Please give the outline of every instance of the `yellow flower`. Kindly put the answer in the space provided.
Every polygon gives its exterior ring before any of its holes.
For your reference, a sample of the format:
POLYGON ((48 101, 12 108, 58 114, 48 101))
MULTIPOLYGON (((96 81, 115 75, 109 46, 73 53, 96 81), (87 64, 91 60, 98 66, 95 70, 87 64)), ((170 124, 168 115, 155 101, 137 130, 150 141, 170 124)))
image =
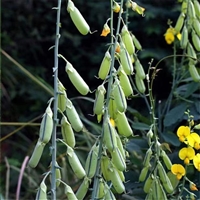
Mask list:
POLYGON ((189 164, 190 160, 192 160, 194 158, 195 154, 195 152, 193 148, 191 147, 186 147, 182 148, 179 152, 179 158, 182 160, 184 160, 184 162, 187 166, 189 164))
POLYGON ((133 11, 136 11, 138 14, 143 15, 144 15, 145 8, 142 7, 137 4, 138 3, 132 2, 131 6, 133 11))
POLYGON ((187 136, 190 135, 190 128, 187 126, 180 126, 177 131, 177 136, 178 136, 180 141, 183 142, 185 141, 187 136))
POLYGON ((200 136, 196 133, 192 133, 186 137, 187 140, 187 144, 191 146, 192 147, 193 147, 197 150, 199 150, 200 148, 200 136))
POLYGON ((193 163, 195 167, 199 172, 200 170, 200 153, 198 153, 194 156, 193 161, 193 163))
POLYGON ((173 27, 169 27, 164 35, 165 37, 165 41, 166 39, 167 44, 172 44, 173 43, 175 39, 175 34, 176 36, 180 41, 181 39, 181 33, 176 33, 175 29, 173 27))
POLYGON ((179 33, 175 36, 179 39, 177 40, 181 40, 182 35, 180 34, 182 33, 179 33))
POLYGON ((198 190, 196 186, 197 185, 191 182, 190 185, 190 190, 194 191, 198 191, 198 190))
POLYGON ((179 181, 182 177, 183 176, 186 174, 185 168, 180 164, 173 164, 171 168, 171 172, 175 175, 176 175, 176 177, 179 181))
POLYGON ((108 25, 107 24, 106 22, 104 25, 104 27, 102 31, 101 36, 104 36, 105 37, 110 33, 110 29, 108 25))

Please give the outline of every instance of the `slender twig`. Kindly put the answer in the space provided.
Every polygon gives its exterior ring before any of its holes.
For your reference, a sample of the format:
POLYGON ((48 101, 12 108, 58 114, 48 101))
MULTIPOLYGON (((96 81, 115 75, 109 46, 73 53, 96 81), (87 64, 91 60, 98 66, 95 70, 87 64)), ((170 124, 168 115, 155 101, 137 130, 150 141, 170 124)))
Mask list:
POLYGON ((57 118, 58 104, 58 81, 57 83, 58 77, 58 50, 60 34, 59 32, 60 30, 60 20, 61 4, 61 0, 58 0, 58 5, 56 9, 57 11, 56 30, 55 44, 54 53, 54 65, 53 69, 54 75, 54 107, 53 109, 54 123, 52 137, 52 154, 51 173, 51 198, 54 200, 56 199, 56 177, 55 172, 57 167, 56 164, 56 157, 57 151, 56 136, 58 120, 57 118))
POLYGON ((3 126, 23 126, 21 125, 30 126, 40 126, 40 123, 35 123, 21 122, 0 122, 0 125, 3 126))
POLYGON ((6 179, 5 194, 5 199, 9 199, 9 188, 10 180, 9 182, 10 176, 10 167, 9 163, 7 159, 7 157, 3 158, 5 159, 6 167, 7 167, 6 174, 6 179))
POLYGON ((21 170, 20 171, 20 175, 19 175, 17 188, 16 195, 16 200, 19 200, 20 198, 20 192, 22 180, 25 168, 29 158, 29 156, 26 156, 22 164, 21 170))

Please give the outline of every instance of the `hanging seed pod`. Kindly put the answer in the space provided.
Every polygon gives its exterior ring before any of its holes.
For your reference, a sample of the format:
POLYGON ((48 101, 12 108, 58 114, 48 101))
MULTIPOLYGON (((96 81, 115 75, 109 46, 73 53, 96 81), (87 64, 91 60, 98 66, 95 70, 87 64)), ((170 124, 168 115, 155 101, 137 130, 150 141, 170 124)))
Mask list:
POLYGON ((36 196, 36 200, 47 200, 47 187, 44 181, 42 181, 39 188, 37 193, 36 196))
POLYGON ((118 111, 116 120, 116 124, 119 134, 123 136, 128 137, 133 135, 133 132, 128 121, 126 116, 124 112, 120 112, 118 111))
POLYGON ((66 112, 69 122, 70 122, 73 129, 77 132, 81 131, 83 129, 83 125, 80 119, 79 115, 76 110, 72 103, 68 98, 67 100, 66 112))
POLYGON ((76 27, 81 34, 86 35, 90 32, 90 28, 89 26, 83 17, 79 10, 75 7, 74 3, 70 0, 68 1, 67 10, 68 11, 73 22, 76 27))
POLYGON ((116 107, 118 111, 122 112, 126 111, 127 107, 127 103, 126 100, 125 95, 120 84, 119 80, 116 78, 114 83, 113 85, 113 89, 112 93, 114 98, 115 104, 116 102, 116 107))
POLYGON ((193 45, 197 51, 200 51, 200 37, 194 32, 196 31, 192 31, 192 39, 193 45))
POLYGON ((183 26, 185 17, 185 15, 182 11, 182 13, 180 13, 179 17, 174 28, 176 32, 176 33, 180 33, 181 30, 183 26))
POLYGON ((91 181, 92 180, 87 177, 85 177, 82 183, 76 193, 76 196, 78 200, 83 200, 85 196, 86 195, 89 188, 89 186, 91 181))
POLYGON ((145 93, 146 87, 145 87, 143 79, 140 78, 137 74, 136 72, 135 76, 135 80, 136 86, 139 92, 143 94, 145 93))
POLYGON ((200 76, 196 68, 193 64, 189 64, 189 71, 192 78, 195 82, 200 82, 200 76))
POLYGON ((105 195, 105 183, 103 179, 101 177, 99 180, 98 192, 97 195, 97 199, 102 199, 105 195))
POLYGON ((123 69, 127 75, 131 75, 133 72, 133 67, 131 58, 123 43, 121 43, 120 50, 120 54, 119 52, 120 57, 120 61, 123 68, 123 69))
POLYGON ((28 166, 32 167, 30 168, 35 168, 38 164, 43 152, 45 145, 45 143, 42 143, 39 139, 35 147, 31 157, 28 163, 28 166))
POLYGON ((88 178, 92 178, 95 174, 97 165, 98 158, 99 146, 96 146, 96 143, 91 149, 86 160, 85 166, 85 170, 88 178))
POLYGON ((149 193, 146 195, 145 200, 153 200, 153 193, 152 189, 150 189, 149 193))
POLYGON ((145 193, 149 193, 151 188, 154 181, 154 177, 151 173, 146 180, 144 185, 143 189, 145 193))
POLYGON ((192 1, 188 1, 188 14, 191 19, 197 18, 196 17, 194 6, 192 1))
POLYGON ((68 199, 71 200, 78 200, 71 187, 67 185, 65 185, 65 191, 64 192, 68 199))
POLYGON ((120 84, 124 93, 126 97, 128 97, 132 95, 133 95, 133 90, 131 86, 131 84, 127 75, 121 67, 121 69, 119 73, 119 78, 120 84))
POLYGON ((100 66, 99 72, 98 73, 98 77, 103 80, 105 80, 106 76, 107 77, 110 70, 111 64, 112 59, 110 54, 109 51, 106 51, 105 55, 100 66))
MULTIPOLYGON (((56 166, 55 174, 56 180, 56 187, 59 187, 61 178, 61 172, 60 168, 57 168, 57 166, 59 166, 57 162, 56 162, 55 166, 56 166)), ((50 183, 52 181, 52 177, 50 173, 49 179, 50 177, 50 183)), ((52 168, 52 163, 50 165, 52 168)))
POLYGON ((146 76, 144 71, 143 67, 140 62, 139 59, 136 59, 135 64, 135 69, 137 74, 140 79, 144 80, 146 76))
POLYGON ((187 12, 188 2, 184 1, 183 0, 181 7, 181 13, 182 11, 185 15, 187 12))
POLYGON ((142 50, 142 47, 140 43, 137 38, 136 38, 134 34, 131 34, 133 42, 135 46, 138 50, 142 50))
POLYGON ((103 112, 104 106, 104 102, 106 90, 103 84, 99 86, 98 86, 97 90, 95 94, 95 100, 93 109, 93 113, 97 115, 102 114, 103 112))
POLYGON ((116 135, 117 147, 119 150, 124 160, 126 159, 125 149, 124 148, 121 140, 117 132, 116 131, 116 135))
POLYGON ((110 163, 110 159, 106 156, 102 156, 101 159, 101 169, 103 176, 106 181, 110 181, 110 168, 111 164, 110 163))
POLYGON ((109 102, 108 110, 109 112, 109 116, 113 119, 115 120, 117 115, 117 109, 115 101, 112 99, 110 99, 109 102))
POLYGON ((62 83, 58 80, 58 93, 59 91, 58 98, 58 108, 63 112, 64 112, 66 108, 67 96, 66 91, 64 90, 66 90, 62 83))
POLYGON ((124 159, 119 149, 118 148, 114 148, 116 149, 112 152, 111 153, 112 160, 111 160, 117 169, 121 171, 125 171, 126 169, 126 164, 124 159))
POLYGON ((162 188, 162 186, 160 182, 157 178, 155 178, 152 185, 153 199, 159 199, 167 200, 165 198, 163 199, 162 188))
POLYGON ((72 148, 68 146, 67 150, 68 160, 71 167, 76 176, 80 179, 84 178, 86 175, 86 173, 76 154, 72 148))
POLYGON ((187 46, 187 54, 192 58, 189 58, 190 63, 195 65, 197 62, 197 56, 195 51, 193 47, 190 43, 190 41, 187 46))
POLYGON ((70 80, 74 86, 78 91, 80 94, 85 95, 90 91, 89 87, 79 74, 76 70, 72 65, 71 63, 67 62, 66 68, 65 69, 68 75, 70 80))
POLYGON ((48 143, 51 138, 52 133, 53 129, 53 117, 52 119, 53 113, 50 107, 51 106, 48 106, 43 116, 42 121, 40 127, 39 137, 41 141, 42 142, 46 144, 47 143, 48 143))
POLYGON ((166 167, 167 167, 168 170, 172 170, 171 169, 172 164, 171 161, 168 156, 164 150, 161 151, 161 156, 164 162, 166 167))
POLYGON ((147 174, 149 170, 149 166, 144 167, 141 171, 141 172, 139 176, 139 181, 142 182, 146 179, 147 174))
POLYGON ((151 159, 152 157, 153 152, 152 151, 150 147, 146 152, 146 154, 143 162, 143 166, 148 167, 151 159))
POLYGON ((126 25, 124 25, 121 31, 122 40, 125 45, 126 48, 129 54, 132 55, 134 52, 135 54, 135 47, 133 43, 133 41, 129 32, 126 25))
POLYGON ((123 172, 117 169, 118 175, 119 173, 120 179, 123 181, 121 182, 125 182, 125 177, 123 172))
POLYGON ((200 4, 198 0, 193 0, 194 7, 197 18, 199 18, 200 21, 200 4))
POLYGON ((115 129, 112 125, 109 119, 110 118, 107 118, 104 123, 103 126, 104 137, 103 140, 105 145, 110 152, 111 152, 117 147, 117 143, 116 138, 115 129))
POLYGON ((64 115, 61 120, 61 132, 63 139, 70 147, 74 148, 75 144, 76 144, 74 133, 70 123, 68 121, 66 117, 64 115))
POLYGON ((114 195, 108 186, 106 187, 105 188, 105 198, 103 199, 108 200, 116 200, 115 196, 114 195))
POLYGON ((184 25, 181 36, 180 45, 182 49, 185 49, 187 45, 188 41, 188 30, 186 26, 187 25, 184 25))
POLYGON ((200 37, 200 20, 196 19, 195 20, 194 18, 193 23, 192 25, 197 35, 200 37))
POLYGON ((117 193, 120 194, 124 192, 125 192, 125 187, 118 173, 116 168, 114 167, 113 166, 110 172, 110 178, 113 185, 117 193))

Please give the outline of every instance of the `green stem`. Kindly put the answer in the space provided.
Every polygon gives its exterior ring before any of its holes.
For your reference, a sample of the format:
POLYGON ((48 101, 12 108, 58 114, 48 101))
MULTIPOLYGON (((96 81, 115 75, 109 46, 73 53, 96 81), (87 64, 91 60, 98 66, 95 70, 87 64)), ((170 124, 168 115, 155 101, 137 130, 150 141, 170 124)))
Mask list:
POLYGON ((61 0, 58 0, 58 5, 56 9, 57 11, 56 30, 55 46, 54 51, 54 66, 53 70, 54 74, 54 104, 53 111, 54 123, 52 137, 52 150, 51 148, 52 153, 51 178, 51 199, 54 200, 56 199, 56 173, 55 175, 57 165, 56 164, 57 145, 56 140, 56 134, 58 121, 57 117, 58 105, 58 81, 57 83, 58 77, 58 50, 60 34, 59 35, 60 27, 60 20, 61 4, 61 0))

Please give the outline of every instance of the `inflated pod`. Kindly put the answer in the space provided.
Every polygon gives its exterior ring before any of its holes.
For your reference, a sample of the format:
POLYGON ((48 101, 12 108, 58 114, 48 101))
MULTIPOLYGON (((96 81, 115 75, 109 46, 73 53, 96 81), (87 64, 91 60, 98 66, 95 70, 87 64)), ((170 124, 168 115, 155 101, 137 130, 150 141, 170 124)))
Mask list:
POLYGON ((136 59, 135 64, 135 69, 137 74, 140 79, 144 80, 146 76, 144 71, 143 67, 140 62, 139 59, 136 59))
POLYGON ((58 80, 58 93, 59 91, 58 96, 58 108, 63 112, 64 112, 66 108, 67 96, 66 91, 64 90, 66 90, 62 83, 58 80))
POLYGON ((43 152, 45 145, 45 143, 43 143, 39 140, 38 140, 33 152, 31 157, 28 163, 28 164, 31 168, 35 168, 38 164, 43 152))
POLYGON ((105 183, 103 179, 101 177, 99 180, 98 191, 97 195, 97 199, 102 199, 105 195, 105 183))
POLYGON ((123 92, 122 88, 118 79, 116 78, 114 83, 113 86, 112 95, 113 93, 114 100, 116 104, 116 107, 118 111, 122 112, 126 111, 127 107, 127 103, 124 92, 123 92))
POLYGON ((98 86, 97 90, 95 94, 95 100, 93 108, 93 113, 97 115, 99 115, 103 113, 104 105, 105 96, 106 90, 103 84, 99 86, 98 86))
POLYGON ((43 116, 42 121, 40 126, 39 137, 41 141, 42 142, 46 144, 47 143, 48 143, 51 138, 52 133, 53 129, 53 117, 52 119, 53 113, 49 105, 46 109, 46 110, 43 116))
POLYGON ((70 80, 74 86, 78 91, 80 94, 85 95, 90 91, 89 87, 83 79, 72 65, 70 62, 67 62, 65 70, 66 71, 68 75, 70 80))
POLYGON ((200 38, 196 33, 195 31, 192 31, 192 39, 193 45, 197 51, 200 51, 200 38))
POLYGON ((117 146, 124 160, 126 159, 125 149, 124 148, 121 140, 117 132, 116 131, 116 136, 117 146))
POLYGON ((143 94, 144 92, 145 94, 146 89, 143 79, 140 78, 137 74, 136 72, 135 76, 135 80, 136 86, 139 92, 143 94))
POLYGON ((76 193, 76 196, 78 200, 83 200, 85 196, 86 195, 89 188, 89 186, 91 181, 92 180, 87 177, 85 177, 82 183, 76 193))
POLYGON ((143 162, 143 166, 146 166, 144 167, 149 166, 150 161, 152 157, 152 155, 153 153, 151 148, 149 148, 146 152, 146 154, 143 162))
POLYGON ((195 51, 193 47, 190 42, 188 42, 187 49, 187 53, 190 57, 189 58, 190 64, 196 64, 197 62, 197 56, 195 51))
MULTIPOLYGON (((60 168, 56 167, 55 171, 56 183, 56 187, 59 187, 61 178, 61 172, 60 168)), ((50 177, 50 183, 52 181, 52 177, 50 173, 49 179, 50 177)), ((58 163, 56 162, 55 166, 58 166, 58 163)), ((50 165, 52 168, 52 163, 50 165)))
POLYGON ((102 156, 101 159, 101 169, 103 176, 106 181, 110 181, 110 170, 111 164, 110 159, 106 156, 102 156))
POLYGON ((84 178, 86 176, 86 172, 85 172, 84 168, 83 168, 81 163, 73 149, 69 146, 68 146, 67 150, 68 160, 71 167, 76 176, 80 179, 84 178))
POLYGON ((47 200, 47 187, 44 181, 42 181, 36 195, 36 200, 47 200))
POLYGON ((120 50, 120 54, 119 52, 120 57, 120 61, 122 66, 124 70, 127 75, 131 75, 133 72, 133 67, 131 58, 123 43, 121 43, 120 50))
POLYGON ((146 195, 145 200, 153 200, 153 193, 152 189, 150 189, 149 193, 146 195))
POLYGON ((146 179, 147 174, 149 170, 149 166, 147 166, 143 168, 140 173, 139 177, 139 181, 142 182, 146 179))
POLYGON ((116 199, 110 188, 107 186, 105 190, 105 198, 103 199, 108 200, 116 200, 116 199))
POLYGON ((76 144, 74 133, 70 123, 68 121, 66 117, 64 115, 61 120, 61 132, 63 139, 70 147, 74 148, 75 144, 76 144))
POLYGON ((64 192, 68 199, 71 200, 78 200, 71 187, 67 185, 65 185, 65 189, 64 192))
POLYGON ((119 173, 120 179, 123 181, 121 182, 125 182, 125 177, 123 172, 117 169, 118 175, 119 173))
POLYGON ((126 49, 130 55, 134 53, 135 51, 135 47, 133 43, 133 41, 131 37, 130 32, 128 30, 126 25, 124 25, 121 31, 121 34, 122 40, 126 48, 126 49))
POLYGON ((123 136, 128 137, 133 135, 133 132, 131 127, 126 116, 124 112, 120 112, 118 111, 116 120, 116 124, 118 131, 119 134, 123 136))
POLYGON ((79 115, 76 110, 72 103, 69 99, 67 99, 67 103, 66 110, 67 117, 69 121, 70 122, 73 129, 77 132, 81 131, 83 128, 83 124, 81 120, 80 119, 79 115))
POLYGON ((110 98, 109 103, 108 109, 109 113, 109 116, 113 119, 115 120, 117 115, 117 109, 116 104, 114 100, 110 98))
POLYGON ((121 69, 119 73, 119 78, 120 84, 124 93, 126 97, 128 97, 132 95, 133 95, 133 90, 129 79, 127 75, 121 67, 121 69))
POLYGON ((172 164, 170 159, 164 150, 161 151, 161 156, 163 160, 163 162, 164 162, 166 167, 167 167, 168 170, 172 170, 171 169, 172 164))
POLYGON ((181 36, 180 45, 182 49, 185 49, 188 43, 188 30, 186 26, 187 25, 184 25, 181 36))
POLYGON ((134 34, 131 34, 133 42, 135 46, 138 50, 142 50, 142 47, 140 43, 137 38, 136 38, 134 34))
POLYGON ((144 185, 143 189, 145 193, 149 193, 149 192, 152 187, 153 181, 154 183, 154 178, 152 174, 150 174, 146 180, 144 185))
POLYGON ((192 25, 195 31, 200 38, 200 20, 196 19, 195 20, 194 18, 193 23, 192 25))
POLYGON ((162 185, 158 179, 155 179, 153 183, 152 189, 153 197, 154 199, 158 199, 167 200, 167 198, 163 188, 162 185))
POLYGON ((195 82, 200 82, 200 76, 196 68, 193 64, 189 64, 189 71, 192 78, 195 82))
POLYGON ((191 19, 197 18, 196 17, 196 15, 194 6, 192 1, 188 1, 188 14, 191 19))
POLYGON ((88 178, 92 178, 95 174, 97 165, 98 158, 99 146, 96 146, 96 143, 91 149, 86 160, 85 166, 85 170, 88 178))
POLYGON ((89 26, 83 17, 79 10, 75 7, 74 3, 70 0, 68 2, 67 9, 74 24, 78 30, 81 34, 86 35, 90 32, 90 28, 89 26))
POLYGON ((176 32, 176 33, 180 33, 180 32, 182 28, 184 23, 185 15, 183 12, 181 12, 178 19, 174 28, 176 32))
POLYGON ((200 21, 200 4, 198 0, 193 0, 194 7, 196 15, 196 16, 200 21))
POLYGON ((103 131, 104 135, 103 140, 105 145, 110 152, 112 152, 117 146, 116 136, 115 131, 116 131, 114 127, 112 125, 109 119, 110 118, 107 118, 104 123, 103 126, 103 131))
POLYGON ((124 159, 119 149, 118 148, 114 148, 116 149, 112 152, 111 153, 112 160, 111 160, 112 162, 118 170, 123 171, 127 170, 126 169, 126 164, 124 159))
POLYGON ((98 77, 103 80, 105 80, 106 76, 107 77, 110 70, 111 64, 112 59, 110 54, 109 51, 106 51, 105 55, 101 63, 100 68, 98 72, 98 77))

